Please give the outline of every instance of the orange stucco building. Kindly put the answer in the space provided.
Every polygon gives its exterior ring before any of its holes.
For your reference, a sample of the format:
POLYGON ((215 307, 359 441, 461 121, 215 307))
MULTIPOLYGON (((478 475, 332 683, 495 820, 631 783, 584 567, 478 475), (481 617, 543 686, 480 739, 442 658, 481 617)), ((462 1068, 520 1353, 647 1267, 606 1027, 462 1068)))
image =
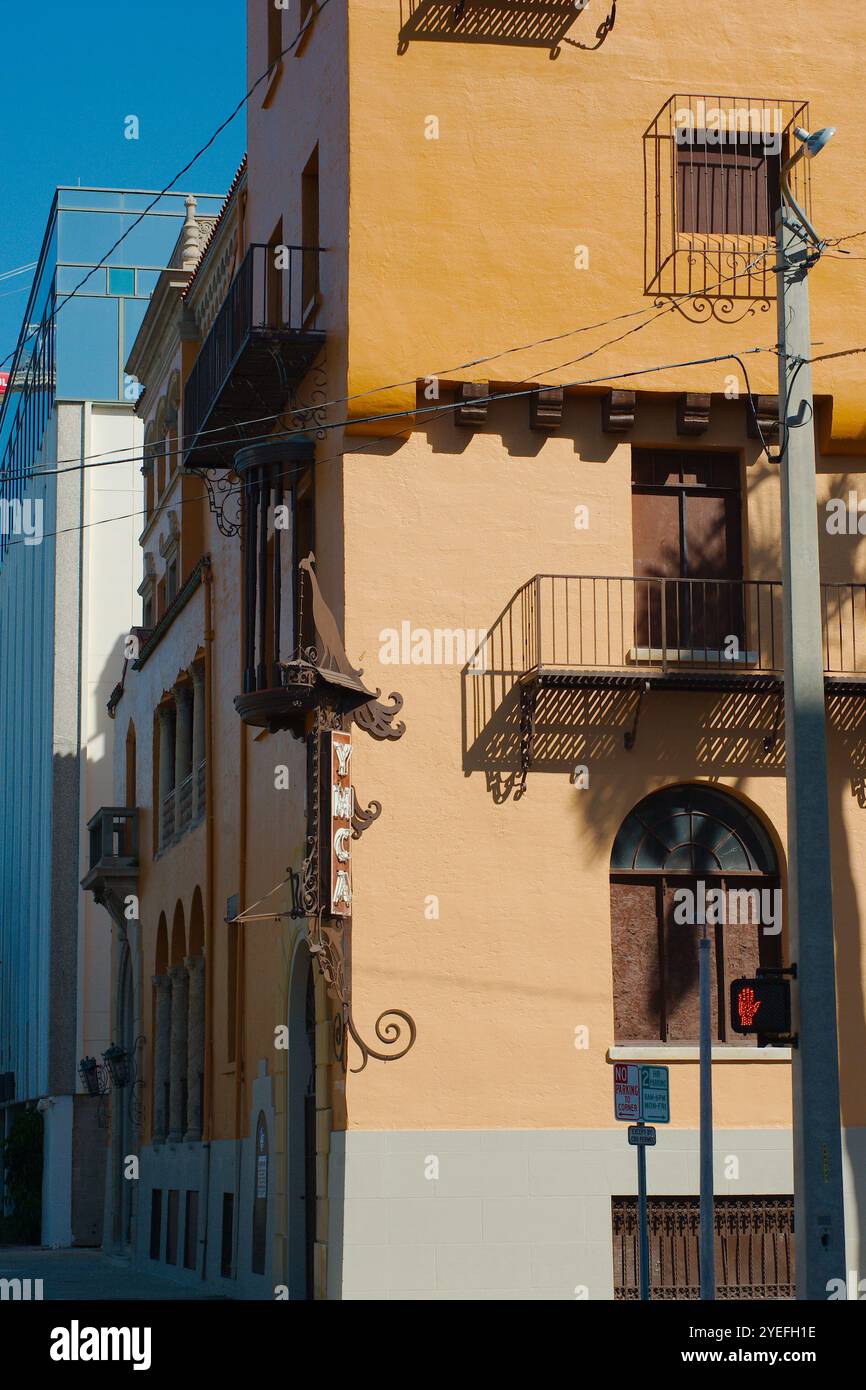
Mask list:
POLYGON ((182 1278, 247 1297, 593 1298, 634 1297, 634 1156, 612 1111, 614 1064, 669 1065, 671 1116, 649 1161, 659 1283, 678 1297, 693 1295, 698 1136, 696 935, 673 916, 677 890, 756 891, 768 912, 714 924, 714 1105, 719 1282, 747 1297, 792 1295, 791 1048, 732 1034, 726 1003, 732 979, 790 959, 787 936, 777 371, 773 222, 794 127, 839 127, 821 161, 798 165, 794 192, 830 244, 810 275, 815 385, 848 1264, 859 1269, 866 1145, 861 1059, 864 1034, 862 702, 866 584, 856 509, 866 451, 861 361, 859 311, 865 272, 851 235, 861 231, 858 54, 866 20, 853 2, 798 17, 738 1, 687 23, 673 0, 640 7, 366 1, 275 7, 250 0, 249 86, 248 153, 215 226, 191 205, 173 265, 163 276, 127 366, 146 386, 138 408, 146 429, 143 613, 111 706, 117 725, 116 808, 138 837, 114 867, 116 1029, 138 1047, 140 1108, 113 1130, 108 1195, 115 1239, 182 1278), (350 806, 336 801, 339 734, 351 734, 350 806), (852 494, 854 525, 830 526, 826 502, 852 494), (141 1157, 134 1186, 121 1173, 130 1151, 141 1157))

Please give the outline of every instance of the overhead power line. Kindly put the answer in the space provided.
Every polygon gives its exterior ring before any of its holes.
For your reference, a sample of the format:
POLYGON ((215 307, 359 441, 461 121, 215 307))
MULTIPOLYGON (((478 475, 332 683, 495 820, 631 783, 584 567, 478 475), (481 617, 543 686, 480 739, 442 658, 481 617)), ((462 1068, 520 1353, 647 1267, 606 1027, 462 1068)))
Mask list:
MULTIPOLYGON (((595 385, 660 372, 735 360, 743 371, 750 399, 752 394, 748 382, 748 373, 742 358, 751 355, 777 352, 776 347, 751 346, 738 353, 729 353, 677 362, 659 364, 604 376, 572 381, 563 384, 564 388, 595 385)), ((369 417, 369 422, 374 424, 378 420, 393 420, 413 416, 413 423, 407 430, 396 433, 409 433, 415 429, 414 418, 419 415, 439 415, 459 409, 462 402, 453 402, 446 405, 424 407, 394 412, 386 412, 376 417, 369 417)), ((316 468, 394 440, 396 432, 389 433, 316 460, 316 468)), ((76 533, 113 522, 149 515, 145 510, 139 510, 43 534, 43 539, 76 533)), ((506 400, 530 396, 542 388, 530 386, 475 399, 480 402, 506 400)), ((243 483, 229 489, 225 496, 236 495, 243 490, 243 483)), ((205 493, 195 498, 181 499, 177 505, 181 506, 190 501, 202 501, 205 493)), ((9 548, 25 541, 21 539, 10 541, 9 548)), ((286 477, 292 469, 287 469, 280 477, 286 477)), ((336 428, 334 424, 325 428, 336 428)))
MULTIPOLYGON (((423 372, 406 379, 306 406, 301 406, 294 413, 299 414, 307 410, 322 410, 358 399, 371 399, 390 391, 414 385, 419 381, 443 379, 455 373, 584 333, 604 328, 614 323, 649 314, 649 318, 629 332, 636 332, 676 309, 684 302, 704 295, 707 290, 684 293, 654 313, 644 306, 612 316, 596 323, 579 326, 523 344, 516 345, 433 372, 423 372)), ((144 461, 146 455, 136 454, 115 458, 110 456, 124 453, 123 448, 59 461, 54 469, 36 469, 28 476, 48 476, 85 468, 144 461)), ((227 438, 225 427, 216 427, 177 437, 177 448, 182 449, 187 440, 213 434, 221 436, 211 444, 203 444, 202 448, 224 448, 226 444, 237 443, 239 447, 285 436, 296 430, 270 431, 256 436, 242 435, 227 438)), ((588 359, 629 334, 600 345, 579 357, 555 367, 536 371, 528 380, 588 359)), ((323 428, 339 428, 346 424, 365 423, 365 419, 376 421, 384 417, 378 416, 356 417, 326 424, 323 428)), ((272 423, 290 412, 282 410, 246 421, 247 425, 272 423)), ((746 271, 740 270, 733 276, 724 277, 709 289, 716 290, 733 278, 738 278, 746 271)), ((768 247, 745 270, 750 270, 762 259, 776 251, 768 247)))

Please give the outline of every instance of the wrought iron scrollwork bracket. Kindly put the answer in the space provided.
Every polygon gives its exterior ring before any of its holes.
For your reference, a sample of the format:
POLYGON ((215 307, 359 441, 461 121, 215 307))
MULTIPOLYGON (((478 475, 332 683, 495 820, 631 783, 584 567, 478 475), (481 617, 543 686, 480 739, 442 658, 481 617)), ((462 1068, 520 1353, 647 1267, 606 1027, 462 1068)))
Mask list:
POLYGON ((645 694, 650 690, 649 681, 644 681, 640 687, 634 710, 634 715, 631 728, 624 730, 623 741, 625 751, 631 751, 635 746, 639 721, 645 694))
POLYGON ((377 800, 372 800, 364 810, 359 804, 357 796, 354 796, 354 808, 352 818, 352 839, 358 840, 364 832, 382 813, 382 803, 377 800))
POLYGON ((523 686, 520 691, 520 772, 515 793, 515 800, 519 799, 525 794, 527 778, 532 763, 534 747, 537 695, 537 684, 523 686))
POLYGON ((234 474, 227 470, 214 467, 207 468, 187 467, 182 471, 188 474, 197 476, 202 481, 207 493, 210 510, 214 516, 219 530, 224 537, 231 538, 239 535, 241 520, 241 498, 242 486, 234 474))
POLYGON ((777 741, 779 729, 784 709, 784 691, 780 689, 776 697, 773 723, 770 732, 762 739, 762 747, 765 754, 773 751, 777 741))

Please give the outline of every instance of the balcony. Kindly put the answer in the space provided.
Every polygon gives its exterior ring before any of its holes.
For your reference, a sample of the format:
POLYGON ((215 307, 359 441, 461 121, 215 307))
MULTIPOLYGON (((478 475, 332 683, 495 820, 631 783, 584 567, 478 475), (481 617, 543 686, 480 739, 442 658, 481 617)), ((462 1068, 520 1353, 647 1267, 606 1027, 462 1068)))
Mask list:
POLYGON ((89 871, 81 881, 82 888, 93 893, 96 902, 106 907, 113 918, 121 924, 125 921, 125 899, 135 892, 138 876, 138 809, 119 807, 103 807, 88 821, 89 850, 89 871))
POLYGON ((310 505, 314 445, 299 435, 280 444, 260 444, 238 451, 233 465, 243 488, 244 620, 243 663, 243 692, 233 702, 243 722, 274 732, 287 729, 300 738, 306 733, 309 716, 323 703, 345 715, 376 698, 365 688, 345 656, 335 621, 320 592, 314 570, 314 556, 302 553, 313 534, 310 505), (276 508, 284 508, 292 517, 292 529, 283 530, 275 525, 276 508), (308 599, 304 611, 302 581, 306 572, 308 599))
POLYGON ((195 361, 183 392, 184 467, 230 469, 245 423, 260 422, 254 433, 266 433, 286 403, 291 388, 302 380, 324 344, 325 333, 315 327, 319 300, 320 249, 300 246, 278 247, 255 244, 250 247, 195 361), (279 250, 288 264, 276 266, 279 250))
MULTIPOLYGON (((517 768, 522 779, 543 745, 549 762, 567 761, 565 750, 584 746, 572 733, 587 716, 587 703, 570 692, 612 692, 593 701, 595 714, 604 709, 608 722, 624 724, 625 748, 634 747, 641 697, 650 690, 735 692, 770 697, 773 727, 764 734, 764 753, 773 751, 779 726, 784 679, 782 584, 774 580, 723 580, 622 576, 536 575, 518 590, 463 672, 466 693, 465 766, 500 776, 517 768), (616 691, 625 692, 622 712, 612 709, 616 691)), ((829 695, 866 696, 866 584, 823 583, 821 597, 825 687, 829 695)))
POLYGON ((176 818, 176 794, 174 788, 161 798, 160 809, 159 849, 167 848, 175 836, 176 818))

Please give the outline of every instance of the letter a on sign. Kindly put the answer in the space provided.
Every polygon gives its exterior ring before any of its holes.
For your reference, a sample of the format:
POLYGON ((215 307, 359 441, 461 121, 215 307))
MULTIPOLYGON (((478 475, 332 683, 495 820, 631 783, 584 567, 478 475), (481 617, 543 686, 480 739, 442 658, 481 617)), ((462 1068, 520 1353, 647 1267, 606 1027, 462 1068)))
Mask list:
POLYGON ((330 909, 333 916, 347 917, 351 915, 352 891, 352 870, 351 859, 353 798, 350 767, 352 748, 350 734, 342 731, 330 731, 328 735, 329 781, 329 863, 330 909))

